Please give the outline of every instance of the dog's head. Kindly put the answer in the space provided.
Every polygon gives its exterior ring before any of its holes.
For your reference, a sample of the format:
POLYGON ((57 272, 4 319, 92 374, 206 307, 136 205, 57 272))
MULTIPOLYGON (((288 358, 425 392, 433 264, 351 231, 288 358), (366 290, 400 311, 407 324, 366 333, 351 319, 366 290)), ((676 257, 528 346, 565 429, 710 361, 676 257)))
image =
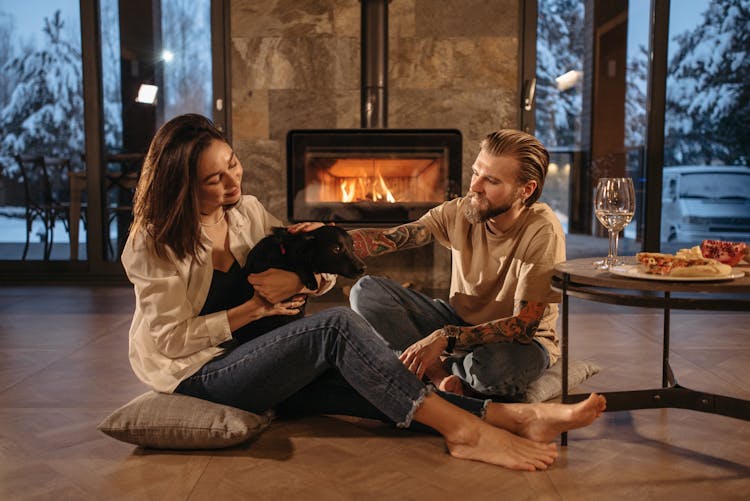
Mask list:
POLYGON ((335 226, 327 225, 303 234, 306 239, 310 259, 315 272, 331 273, 350 278, 355 278, 364 273, 366 268, 362 260, 355 255, 353 247, 353 240, 347 231, 335 226))

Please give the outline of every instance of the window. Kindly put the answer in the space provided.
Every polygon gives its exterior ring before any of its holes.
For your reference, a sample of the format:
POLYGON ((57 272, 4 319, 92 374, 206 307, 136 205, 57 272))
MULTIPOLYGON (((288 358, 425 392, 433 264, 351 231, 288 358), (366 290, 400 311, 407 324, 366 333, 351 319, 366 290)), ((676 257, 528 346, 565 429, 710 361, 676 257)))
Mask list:
POLYGON ((24 2, 0 0, 0 127, 0 262, 3 273, 35 273, 46 276, 86 273, 96 275, 123 276, 118 258, 131 222, 132 195, 145 151, 157 127, 180 113, 193 112, 212 117, 227 134, 228 112, 221 104, 227 100, 226 63, 228 4, 225 0, 99 0, 98 10, 93 3, 74 0, 31 0, 24 2), (144 87, 157 91, 149 101, 137 96, 144 87), (84 86, 84 74, 88 71, 100 84, 84 86), (20 167, 16 154, 29 161, 27 170, 20 167), (19 261, 37 262, 35 266, 13 265, 19 261), (101 47, 95 47, 96 31, 101 38, 101 47), (101 115, 95 102, 101 98, 101 115), (26 194, 25 186, 30 187, 31 199, 26 194))

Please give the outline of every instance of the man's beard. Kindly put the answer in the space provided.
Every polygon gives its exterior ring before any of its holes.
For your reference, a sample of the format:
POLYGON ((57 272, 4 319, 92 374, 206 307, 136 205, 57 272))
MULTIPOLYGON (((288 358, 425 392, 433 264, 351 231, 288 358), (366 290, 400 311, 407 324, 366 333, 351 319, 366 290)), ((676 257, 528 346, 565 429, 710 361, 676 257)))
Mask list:
POLYGON ((505 213, 511 209, 513 205, 514 200, 507 200, 500 206, 493 207, 485 197, 474 192, 469 192, 466 197, 468 201, 464 208, 464 214, 467 220, 473 224, 483 223, 495 217, 505 213), (476 200, 480 202, 478 206, 474 205, 471 201, 476 200))

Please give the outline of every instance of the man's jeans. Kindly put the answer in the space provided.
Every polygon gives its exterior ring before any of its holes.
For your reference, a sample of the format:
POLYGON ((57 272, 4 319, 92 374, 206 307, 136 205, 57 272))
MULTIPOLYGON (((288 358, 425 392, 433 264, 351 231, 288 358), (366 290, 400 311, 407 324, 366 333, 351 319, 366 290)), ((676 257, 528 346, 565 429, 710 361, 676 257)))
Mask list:
MULTIPOLYGON (((446 302, 403 287, 394 281, 379 277, 364 276, 351 288, 350 302, 353 309, 367 320, 395 351, 401 351, 445 325, 468 326, 446 302)), ((477 393, 509 401, 522 401, 529 384, 540 377, 549 365, 549 356, 545 348, 538 342, 524 344, 515 342, 497 343, 477 346, 467 353, 448 357, 443 364, 448 373, 456 375, 477 393)))
MULTIPOLYGON (((336 307, 293 322, 245 343, 212 360, 178 386, 176 392, 254 412, 262 412, 282 404, 284 411, 299 413, 334 413, 388 420, 402 427, 409 426, 414 412, 428 391, 426 385, 405 368, 382 339, 365 320, 348 308, 336 307)), ((441 393, 442 397, 479 416, 483 415, 486 401, 441 393)))

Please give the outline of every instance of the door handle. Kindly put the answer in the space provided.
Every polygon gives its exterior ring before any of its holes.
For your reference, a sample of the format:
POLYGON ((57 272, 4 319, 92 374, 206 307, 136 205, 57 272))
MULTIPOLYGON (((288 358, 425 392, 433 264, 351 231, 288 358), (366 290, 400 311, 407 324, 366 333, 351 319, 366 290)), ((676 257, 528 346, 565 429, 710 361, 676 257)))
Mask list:
POLYGON ((533 78, 524 82, 523 101, 523 109, 526 111, 531 111, 533 107, 534 98, 535 96, 536 78, 533 78))

